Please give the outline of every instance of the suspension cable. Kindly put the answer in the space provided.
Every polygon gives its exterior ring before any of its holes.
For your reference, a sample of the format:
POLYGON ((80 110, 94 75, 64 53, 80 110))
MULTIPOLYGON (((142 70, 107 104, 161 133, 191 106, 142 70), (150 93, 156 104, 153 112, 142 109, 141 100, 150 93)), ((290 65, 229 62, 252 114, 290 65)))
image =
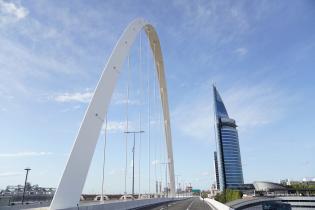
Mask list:
POLYGON ((103 161, 102 176, 102 184, 101 199, 99 200, 104 201, 104 186, 105 170, 105 166, 106 156, 106 152, 107 136, 107 114, 106 112, 105 121, 104 136, 104 141, 103 156, 103 161))
MULTIPOLYGON (((149 193, 151 192, 150 188, 151 180, 151 138, 151 130, 150 132, 151 126, 151 110, 150 93, 150 68, 148 68, 148 83, 147 81, 148 89, 148 143, 149 149, 148 147, 149 156, 148 160, 149 160, 149 174, 148 185, 149 183, 148 189, 149 193)), ((154 50, 153 52, 153 57, 154 55, 154 50)), ((154 63, 154 58, 153 60, 153 65, 154 63)))
MULTIPOLYGON (((165 152, 164 141, 164 131, 163 127, 164 128, 162 113, 163 109, 162 110, 162 105, 161 103, 159 116, 160 132, 160 142, 159 140, 160 146, 160 161, 163 163, 167 162, 165 160, 165 155, 164 150, 165 152)), ((162 185, 163 181, 163 174, 164 168, 162 164, 160 164, 160 185, 162 185)), ((160 193, 162 193, 161 190, 160 193)), ((161 102, 161 97, 160 100, 161 102)))
MULTIPOLYGON (((139 81, 140 89, 139 93, 140 95, 140 104, 141 106, 142 100, 142 81, 142 39, 141 35, 142 33, 140 31, 139 40, 140 38, 139 60, 139 77, 140 83, 139 81)), ((139 190, 139 194, 138 198, 140 198, 140 193, 141 193, 140 189, 141 185, 141 143, 142 139, 141 136, 141 132, 139 135, 139 176, 138 184, 139 190)), ((139 112, 139 130, 140 132, 142 128, 141 121, 141 108, 140 106, 139 112)))
MULTIPOLYGON (((155 185, 156 189, 155 190, 155 194, 157 194, 157 184, 156 186, 157 178, 157 142, 155 138, 154 145, 155 145, 154 148, 154 171, 155 181, 155 185)), ((157 101, 156 97, 157 99, 156 88, 157 82, 156 82, 157 80, 155 76, 154 79, 154 110, 157 111, 157 101)), ((156 121, 156 116, 155 119, 156 121)))
MULTIPOLYGON (((159 188, 158 190, 161 194, 161 189, 164 166, 161 164, 166 162, 165 159, 164 155, 163 138, 164 135, 162 134, 164 133, 162 117, 162 104, 161 97, 159 97, 157 95, 156 88, 158 88, 159 90, 159 94, 161 94, 160 92, 160 87, 158 82, 154 87, 154 90, 155 100, 157 96, 159 99, 160 105, 159 107, 156 106, 156 107, 158 111, 158 125, 160 132, 159 131, 160 135, 159 138, 157 147, 159 148, 159 163, 156 164, 159 164, 158 170, 159 168, 159 179, 158 184, 159 184, 158 188, 159 188)), ((153 49, 154 55, 155 57, 155 42, 153 45, 153 49)), ((159 74, 157 71, 157 81, 159 81, 159 74)), ((155 172, 155 176, 157 182, 158 179, 157 178, 157 172, 155 172)), ((156 167, 158 166, 155 166, 155 170, 157 170, 156 167)), ((154 60, 155 62, 155 58, 154 56, 154 60)), ((155 106, 156 104, 156 100, 155 102, 155 106)), ((156 68, 155 65, 154 68, 156 68)), ((155 82, 156 83, 156 79, 155 82)))
POLYGON ((127 176, 128 158, 128 152, 127 154, 128 146, 128 133, 127 134, 126 132, 128 132, 128 116, 129 95, 129 89, 130 71, 130 55, 128 55, 128 63, 127 80, 127 93, 126 110, 126 123, 125 141, 125 175, 124 186, 125 190, 124 193, 126 196, 127 192, 127 176))

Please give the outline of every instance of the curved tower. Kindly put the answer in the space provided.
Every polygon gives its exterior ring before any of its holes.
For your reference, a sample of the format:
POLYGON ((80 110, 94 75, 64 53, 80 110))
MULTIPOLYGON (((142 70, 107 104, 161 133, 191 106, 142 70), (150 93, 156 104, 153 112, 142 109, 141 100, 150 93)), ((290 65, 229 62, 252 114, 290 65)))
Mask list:
POLYGON ((244 184, 241 159, 239 143, 238 134, 236 127, 237 127, 235 120, 230 118, 227 112, 224 104, 215 86, 213 84, 214 106, 215 113, 216 141, 217 150, 214 154, 216 181, 217 188, 221 191, 225 190, 227 188, 237 188, 244 184))

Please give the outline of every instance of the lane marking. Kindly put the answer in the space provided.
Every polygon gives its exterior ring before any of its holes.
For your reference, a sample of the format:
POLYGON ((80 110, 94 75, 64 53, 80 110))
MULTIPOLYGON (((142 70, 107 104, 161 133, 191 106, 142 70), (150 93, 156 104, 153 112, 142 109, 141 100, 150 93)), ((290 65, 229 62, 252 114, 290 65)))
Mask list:
POLYGON ((187 208, 186 210, 189 210, 194 202, 195 202, 196 199, 194 199, 187 208))

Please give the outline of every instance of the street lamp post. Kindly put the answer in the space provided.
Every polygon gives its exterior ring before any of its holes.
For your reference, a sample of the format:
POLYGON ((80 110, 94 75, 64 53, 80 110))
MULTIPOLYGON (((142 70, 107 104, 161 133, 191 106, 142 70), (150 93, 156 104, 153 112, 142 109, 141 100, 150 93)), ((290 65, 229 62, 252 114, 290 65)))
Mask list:
POLYGON ((165 183, 166 193, 166 197, 168 197, 168 187, 167 172, 167 167, 169 163, 170 162, 164 162, 159 164, 165 164, 166 168, 165 169, 165 183))
POLYGON ((22 199, 22 206, 24 203, 25 195, 27 180, 29 171, 32 170, 30 168, 26 168, 23 170, 26 170, 25 182, 24 187, 22 199))
POLYGON ((138 132, 140 134, 145 132, 141 130, 139 131, 125 131, 126 134, 133 134, 134 137, 133 142, 133 150, 132 148, 133 156, 133 168, 132 183, 132 194, 134 197, 134 182, 135 182, 134 178, 135 160, 135 136, 138 132))
POLYGON ((178 189, 180 189, 179 184, 179 177, 182 175, 175 175, 176 177, 176 181, 177 181, 176 186, 177 188, 176 193, 179 197, 180 190, 178 189))

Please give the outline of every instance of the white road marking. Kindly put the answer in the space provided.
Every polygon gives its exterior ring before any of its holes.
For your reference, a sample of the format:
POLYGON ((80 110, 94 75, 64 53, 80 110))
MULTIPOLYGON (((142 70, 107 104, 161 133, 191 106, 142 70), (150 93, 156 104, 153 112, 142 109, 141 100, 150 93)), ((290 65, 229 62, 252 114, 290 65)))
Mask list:
POLYGON ((194 199, 187 208, 186 210, 189 210, 192 205, 195 201, 197 199, 194 199))

